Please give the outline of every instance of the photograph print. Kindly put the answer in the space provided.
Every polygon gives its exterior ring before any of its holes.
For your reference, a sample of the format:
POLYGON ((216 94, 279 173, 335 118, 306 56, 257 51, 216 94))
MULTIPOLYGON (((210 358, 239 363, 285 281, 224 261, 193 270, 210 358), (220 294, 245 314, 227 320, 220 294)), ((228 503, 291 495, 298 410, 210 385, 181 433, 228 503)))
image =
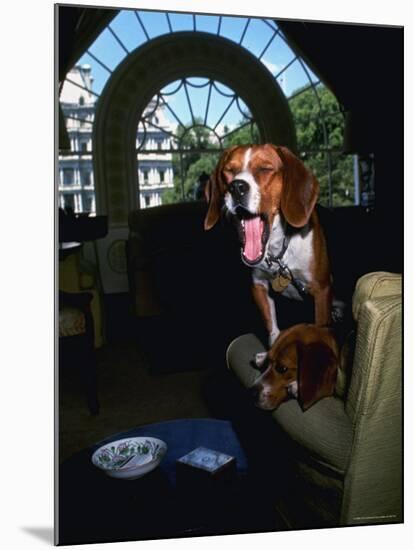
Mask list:
POLYGON ((131 8, 55 4, 55 66, 57 285, 56 433, 55 544, 66 545, 271 532, 299 530, 403 523, 402 372, 403 166, 403 27, 279 18, 275 4, 272 17, 154 10, 147 2, 131 8))

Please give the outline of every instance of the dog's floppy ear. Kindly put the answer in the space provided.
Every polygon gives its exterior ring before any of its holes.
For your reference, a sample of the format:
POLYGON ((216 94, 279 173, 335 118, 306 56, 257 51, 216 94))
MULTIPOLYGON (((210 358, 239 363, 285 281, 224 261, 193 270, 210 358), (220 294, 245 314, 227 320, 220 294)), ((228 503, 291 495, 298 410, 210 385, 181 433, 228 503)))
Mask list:
POLYGON ((283 165, 283 183, 281 201, 281 210, 288 223, 294 227, 302 227, 307 224, 312 211, 315 205, 319 191, 319 183, 313 175, 305 166, 302 161, 295 156, 290 150, 285 147, 276 147, 276 150, 282 161, 283 165))
POLYGON ((218 168, 210 177, 205 187, 205 196, 208 204, 208 208, 206 216, 204 222, 204 229, 207 230, 211 229, 217 222, 220 216, 222 198, 218 186, 218 182, 216 181, 218 168))
POLYGON ((303 411, 305 411, 323 397, 331 396, 334 392, 337 373, 337 364, 338 360, 335 351, 326 343, 321 341, 304 344, 299 342, 297 345, 298 381, 298 401, 303 411))
POLYGON ((220 217, 220 214, 223 202, 223 198, 225 191, 225 184, 223 178, 223 167, 229 154, 231 154, 238 146, 236 145, 224 151, 218 163, 205 188, 205 196, 208 203, 208 208, 204 223, 204 229, 209 230, 216 224, 220 217))

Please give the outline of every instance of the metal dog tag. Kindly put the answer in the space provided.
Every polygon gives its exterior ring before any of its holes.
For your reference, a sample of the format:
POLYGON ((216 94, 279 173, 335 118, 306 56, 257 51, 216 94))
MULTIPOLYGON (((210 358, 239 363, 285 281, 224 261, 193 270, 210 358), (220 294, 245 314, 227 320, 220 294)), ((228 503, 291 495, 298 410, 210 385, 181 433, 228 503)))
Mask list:
POLYGON ((291 278, 290 276, 286 274, 278 273, 271 283, 272 287, 275 292, 283 292, 284 289, 288 287, 291 282, 291 278))

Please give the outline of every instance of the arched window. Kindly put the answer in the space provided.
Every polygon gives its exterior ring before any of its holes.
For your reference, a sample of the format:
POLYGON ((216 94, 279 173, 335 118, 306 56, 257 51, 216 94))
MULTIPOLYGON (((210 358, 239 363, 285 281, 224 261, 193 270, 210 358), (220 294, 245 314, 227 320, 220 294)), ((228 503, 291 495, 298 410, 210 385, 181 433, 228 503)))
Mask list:
MULTIPOLYGON (((321 203, 331 206, 354 204, 353 158, 341 154, 343 116, 334 97, 309 68, 301 57, 294 53, 280 28, 271 19, 143 11, 126 9, 119 13, 78 61, 77 70, 82 73, 79 79, 73 71, 67 75, 60 99, 70 135, 78 130, 77 126, 83 123, 83 131, 92 135, 102 93, 107 83, 139 49, 150 44, 159 37, 178 35, 184 31, 221 37, 237 45, 263 66, 284 94, 295 126, 298 152, 316 173, 321 183, 321 203), (71 102, 72 92, 81 89, 85 98, 84 104, 71 102)), ((238 91, 209 75, 203 75, 199 72, 172 79, 159 88, 148 101, 137 126, 136 153, 140 168, 136 170, 136 180, 144 194, 145 176, 142 181, 139 176, 157 169, 159 186, 164 185, 162 193, 152 190, 151 200, 128 199, 132 205, 144 207, 164 201, 190 198, 190 179, 196 177, 196 167, 190 173, 188 142, 200 150, 193 156, 201 167, 204 158, 206 166, 230 140, 236 124, 253 130, 254 141, 265 138, 263 128, 259 124, 255 126, 255 117, 241 100, 238 91), (226 98, 231 105, 221 121, 211 122, 209 109, 201 108, 198 97, 216 94, 222 103, 226 98), (156 149, 158 156, 169 161, 163 163, 161 158, 155 158, 159 166, 151 166, 146 158, 151 148, 156 149), (187 117, 180 116, 180 103, 191 111, 187 117), (238 120, 230 116, 239 106, 240 116, 238 120), (159 181, 160 169, 164 174, 164 182, 159 181), (157 144, 160 137, 162 145, 160 150, 157 144), (153 104, 152 119, 148 117, 153 104)), ((72 156, 81 161, 83 152, 72 151, 70 156, 60 157, 61 170, 69 166, 72 156)), ((97 198, 98 209, 106 210, 101 196, 97 198)), ((118 192, 119 203, 125 211, 125 201, 118 192)), ((64 196, 66 191, 61 184, 59 191, 64 196)), ((118 215, 119 220, 121 206, 117 205, 118 215)), ((136 187, 130 192, 137 193, 136 187)))
MULTIPOLYGON (((155 192, 158 197, 156 204, 193 200, 197 199, 198 180, 202 174, 210 174, 214 169, 221 151, 231 145, 238 143, 251 143, 260 141, 259 133, 249 109, 237 94, 226 86, 216 81, 206 78, 188 77, 176 81, 166 86, 153 97, 138 123, 138 166, 148 166, 152 162, 157 163, 159 176, 156 180, 158 186, 155 192), (157 141, 151 141, 150 136, 156 134, 157 141), (166 145, 161 149, 161 139, 166 145)), ((138 191, 144 196, 149 183, 145 180, 144 173, 138 169, 138 191)), ((145 201, 140 200, 141 207, 148 207, 145 201)))

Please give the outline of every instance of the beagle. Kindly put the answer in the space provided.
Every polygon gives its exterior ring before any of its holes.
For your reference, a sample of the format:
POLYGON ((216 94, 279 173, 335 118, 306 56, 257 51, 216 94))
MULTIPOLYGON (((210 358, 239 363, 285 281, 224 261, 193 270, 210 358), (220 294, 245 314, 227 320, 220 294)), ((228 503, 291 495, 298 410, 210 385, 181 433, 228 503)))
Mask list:
POLYGON ((278 325, 274 301, 269 295, 269 284, 276 291, 289 298, 301 300, 307 292, 313 297, 315 305, 315 323, 320 326, 330 324, 332 303, 330 270, 324 235, 314 207, 318 196, 319 186, 318 181, 298 158, 287 148, 267 144, 259 145, 234 146, 224 152, 206 187, 206 197, 208 201, 208 208, 203 227, 208 230, 216 224, 223 208, 236 225, 241 245, 241 260, 253 269, 253 295, 263 318, 269 335, 269 345, 273 344, 280 332, 278 325))
POLYGON ((333 395, 336 383, 339 352, 336 341, 330 329, 308 324, 299 324, 282 331, 276 341, 268 352, 257 353, 253 361, 253 366, 262 372, 251 387, 257 406, 265 410, 273 410, 290 398, 296 398, 304 412, 321 398, 333 395))

